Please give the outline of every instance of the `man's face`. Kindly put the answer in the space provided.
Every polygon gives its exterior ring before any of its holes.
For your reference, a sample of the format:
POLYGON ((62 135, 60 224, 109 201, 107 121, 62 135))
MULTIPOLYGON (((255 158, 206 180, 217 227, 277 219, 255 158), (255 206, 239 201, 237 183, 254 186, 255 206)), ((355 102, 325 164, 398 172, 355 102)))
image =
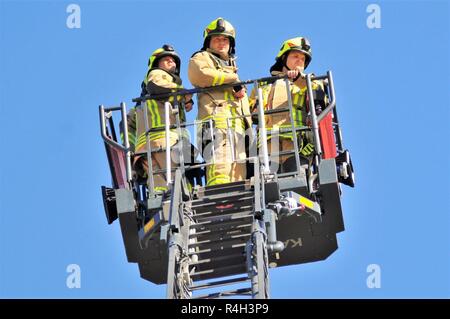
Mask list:
POLYGON ((171 72, 175 71, 176 67, 176 63, 173 57, 169 56, 164 56, 166 57, 161 58, 158 63, 158 67, 163 70, 171 72))
POLYGON ((210 48, 218 52, 223 54, 227 54, 229 52, 230 46, 230 41, 228 37, 227 36, 219 35, 212 35, 211 38, 210 44, 210 48))
POLYGON ((299 68, 303 70, 305 66, 305 58, 306 60, 305 54, 301 53, 303 52, 293 50, 289 52, 286 63, 287 67, 292 70, 299 68))

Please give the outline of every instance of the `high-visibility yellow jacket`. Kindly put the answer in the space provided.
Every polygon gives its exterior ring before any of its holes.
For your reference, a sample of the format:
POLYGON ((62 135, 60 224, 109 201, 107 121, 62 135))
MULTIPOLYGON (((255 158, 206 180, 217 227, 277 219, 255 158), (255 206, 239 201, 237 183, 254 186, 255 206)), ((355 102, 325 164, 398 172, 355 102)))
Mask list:
MULTIPOLYGON (((300 77, 293 83, 291 83, 290 88, 293 110, 293 118, 295 127, 306 126, 307 110, 306 98, 307 94, 306 81, 300 77)), ((263 103, 265 110, 275 109, 288 108, 288 98, 286 86, 284 79, 280 79, 271 84, 262 86, 263 94, 263 103)), ((265 115, 265 123, 267 131, 267 138, 270 139, 272 129, 291 128, 291 119, 289 111, 286 111, 272 114, 265 115)), ((252 111, 256 113, 257 102, 256 98, 257 94, 255 90, 253 90, 249 99, 252 111)), ((323 83, 322 81, 312 81, 312 90, 324 90, 323 83)), ((284 138, 293 139, 292 132, 280 132, 280 138, 284 138)), ((273 71, 271 76, 283 75, 283 72, 273 71)))
MULTIPOLYGON (((165 101, 174 102, 174 96, 167 99, 151 99, 146 101, 146 105, 148 122, 148 128, 161 128, 161 130, 149 133, 149 137, 152 148, 165 147, 165 101)), ((146 129, 144 111, 140 105, 137 105, 128 112, 128 128, 130 145, 135 153, 145 152, 146 148, 146 129)), ((184 87, 180 84, 177 84, 173 76, 169 73, 161 69, 154 69, 149 71, 143 83, 155 94, 174 92, 184 87)), ((175 144, 179 137, 176 129, 170 130, 170 142, 171 146, 175 144)), ((180 118, 180 122, 185 122, 185 111, 179 102, 180 118)), ((176 124, 176 118, 174 113, 170 112, 170 124, 176 124)), ((178 97, 178 102, 186 98, 184 97, 178 97)), ((183 129, 183 135, 187 135, 187 131, 183 129)))
MULTIPOLYGON (((213 119, 217 129, 227 129, 227 118, 242 115, 247 117, 241 119, 230 120, 230 125, 236 133, 244 134, 246 127, 251 129, 251 118, 247 95, 243 98, 239 100, 233 96, 233 87, 216 89, 206 93, 198 94, 198 119, 204 121, 213 119)), ((193 86, 202 88, 229 83, 239 82, 239 78, 237 74, 237 68, 233 65, 227 65, 226 62, 215 55, 209 49, 206 51, 200 51, 194 54, 189 61, 188 74, 189 79, 193 86)))

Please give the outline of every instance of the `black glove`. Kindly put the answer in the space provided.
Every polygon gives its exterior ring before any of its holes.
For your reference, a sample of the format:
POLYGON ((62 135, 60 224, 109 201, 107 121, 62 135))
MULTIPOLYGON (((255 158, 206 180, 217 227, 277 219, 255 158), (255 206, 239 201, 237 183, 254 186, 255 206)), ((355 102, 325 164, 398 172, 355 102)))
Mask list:
POLYGON ((238 86, 234 86, 233 89, 234 92, 238 92, 244 88, 244 86, 242 85, 236 85, 238 86))

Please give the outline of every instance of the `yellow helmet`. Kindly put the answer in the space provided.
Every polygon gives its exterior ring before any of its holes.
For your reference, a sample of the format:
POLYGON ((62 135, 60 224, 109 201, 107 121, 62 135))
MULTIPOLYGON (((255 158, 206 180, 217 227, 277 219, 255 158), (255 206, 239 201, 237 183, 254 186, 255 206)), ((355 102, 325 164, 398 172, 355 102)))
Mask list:
POLYGON ((210 40, 212 35, 222 35, 227 36, 230 40, 230 54, 234 54, 235 48, 235 30, 232 24, 223 18, 219 17, 210 23, 205 29, 203 33, 204 42, 202 50, 206 50, 209 46, 210 40))
POLYGON ((275 70, 280 71, 285 64, 285 57, 287 57, 287 53, 294 50, 302 52, 305 56, 305 70, 310 62, 312 58, 312 53, 311 46, 309 40, 305 37, 297 37, 284 41, 276 57, 276 63, 271 67, 271 71, 275 70))
POLYGON ((171 45, 166 44, 162 46, 162 47, 155 50, 150 57, 148 61, 148 67, 149 71, 154 69, 158 67, 158 63, 160 59, 166 56, 170 56, 174 58, 176 65, 176 69, 174 73, 178 74, 179 76, 181 62, 180 58, 171 45))

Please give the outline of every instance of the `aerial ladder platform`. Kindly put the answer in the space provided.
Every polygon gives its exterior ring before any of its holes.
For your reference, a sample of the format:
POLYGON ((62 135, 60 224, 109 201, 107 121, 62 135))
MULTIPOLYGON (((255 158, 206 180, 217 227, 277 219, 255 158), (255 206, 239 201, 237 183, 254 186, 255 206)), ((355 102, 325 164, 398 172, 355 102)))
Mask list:
MULTIPOLYGON (((354 187, 354 173, 349 151, 344 147, 338 118, 332 73, 328 71, 324 76, 306 74, 306 79, 310 125, 296 128, 292 115, 292 102, 288 93, 288 108, 265 111, 262 105, 262 86, 283 80, 289 93, 291 83, 287 77, 271 77, 241 82, 240 85, 253 85, 258 98, 257 111, 252 115, 258 122, 257 135, 262 143, 255 143, 257 152, 243 160, 232 157, 233 162, 245 162, 254 171, 250 178, 237 182, 212 186, 203 186, 203 172, 207 164, 201 158, 197 149, 188 141, 182 139, 173 146, 166 140, 166 169, 153 169, 150 161, 146 180, 136 178, 131 165, 133 156, 128 139, 126 103, 113 107, 99 106, 101 134, 105 147, 112 178, 112 187, 102 186, 102 194, 108 224, 119 221, 128 262, 137 263, 141 277, 153 283, 167 285, 167 298, 176 299, 242 297, 265 299, 270 297, 269 269, 279 267, 323 260, 330 256, 338 247, 336 234, 344 230, 344 224, 341 204, 342 184, 354 187), (308 162, 301 158, 298 146, 298 134, 293 134, 294 150, 269 154, 264 116, 274 112, 284 112, 290 115, 291 127, 269 132, 273 136, 284 131, 296 132, 307 131, 313 137, 315 149, 313 159, 308 162), (169 191, 159 192, 154 190, 153 175, 165 173, 169 191), (289 155, 288 168, 282 171, 271 169, 271 163, 280 155, 289 155), (120 113, 120 129, 123 134, 123 141, 118 141, 113 113, 120 113), (319 94, 312 89, 312 81, 324 81, 325 92, 319 94), (175 152, 178 156, 180 165, 172 168, 170 157, 175 152)), ((168 138, 170 130, 178 131, 179 135, 190 126, 196 129, 205 122, 180 123, 178 99, 174 98, 174 104, 165 102, 166 121, 164 129, 168 138), (176 123, 170 123, 167 114, 176 114, 176 123)), ((216 88, 200 88, 159 95, 149 95, 134 99, 138 106, 146 108, 146 100, 188 94, 200 94, 216 88)), ((152 149, 147 136, 147 159, 162 149, 152 149)), ((228 121, 227 137, 232 136, 231 126, 228 121)), ((156 129, 147 129, 147 135, 156 129)), ((216 137, 211 133, 211 141, 216 137)))

